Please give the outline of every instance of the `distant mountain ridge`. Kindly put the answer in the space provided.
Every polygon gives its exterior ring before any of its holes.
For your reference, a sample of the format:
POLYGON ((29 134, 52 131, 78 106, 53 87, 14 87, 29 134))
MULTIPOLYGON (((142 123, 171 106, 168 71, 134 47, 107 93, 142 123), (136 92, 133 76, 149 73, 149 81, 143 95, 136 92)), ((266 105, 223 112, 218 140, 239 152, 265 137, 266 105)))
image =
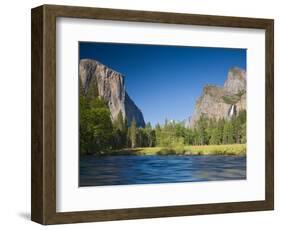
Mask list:
POLYGON ((100 97, 104 99, 108 105, 111 115, 113 121, 117 120, 117 116, 121 111, 123 118, 127 118, 129 125, 134 119, 138 127, 145 127, 145 122, 141 111, 129 96, 125 89, 124 76, 120 73, 114 70, 95 60, 89 59, 81 59, 79 65, 80 92, 81 93, 89 98, 100 97))
POLYGON ((225 82, 223 87, 219 87, 214 85, 209 85, 205 86, 201 95, 196 102, 195 109, 192 116, 186 119, 185 127, 191 127, 191 128, 195 126, 197 120, 203 115, 209 118, 212 118, 217 120, 222 118, 227 119, 237 115, 241 110, 246 110, 246 96, 247 86, 246 71, 242 69, 237 67, 232 67, 228 72, 227 78, 225 82))

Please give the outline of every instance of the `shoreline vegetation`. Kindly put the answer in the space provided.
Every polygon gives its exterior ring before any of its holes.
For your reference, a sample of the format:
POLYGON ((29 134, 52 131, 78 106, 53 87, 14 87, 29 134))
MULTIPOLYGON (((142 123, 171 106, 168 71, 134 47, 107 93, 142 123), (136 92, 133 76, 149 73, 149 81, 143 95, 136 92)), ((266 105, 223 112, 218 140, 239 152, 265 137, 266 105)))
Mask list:
POLYGON ((118 156, 123 155, 130 156, 128 155, 137 156, 142 156, 165 155, 193 155, 200 156, 198 155, 207 156, 215 156, 219 155, 224 156, 246 156, 246 144, 230 144, 226 145, 208 145, 186 146, 164 147, 147 147, 127 148, 114 150, 101 153, 95 155, 102 156, 118 156))
POLYGON ((96 97, 91 99, 81 95, 80 98, 80 154, 109 155, 205 155, 246 155, 246 111, 242 110, 236 115, 228 119, 213 119, 203 115, 198 119, 193 127, 186 127, 184 122, 179 122, 172 120, 166 120, 164 124, 157 124, 153 127, 149 122, 143 127, 138 127, 134 118, 130 123, 125 116, 125 119, 120 111, 116 120, 112 121, 109 109, 107 104, 102 98, 96 97))

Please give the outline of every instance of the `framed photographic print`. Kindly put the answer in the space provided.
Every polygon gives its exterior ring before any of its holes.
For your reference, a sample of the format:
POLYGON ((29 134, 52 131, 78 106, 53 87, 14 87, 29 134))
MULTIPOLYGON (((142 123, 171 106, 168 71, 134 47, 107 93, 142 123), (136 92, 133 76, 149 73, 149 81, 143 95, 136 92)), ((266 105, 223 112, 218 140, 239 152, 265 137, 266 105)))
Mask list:
POLYGON ((270 210, 274 208, 274 64, 273 19, 264 19, 183 14, 50 5, 43 5, 32 10, 32 211, 31 219, 42 224, 53 224, 192 215, 251 211, 270 210))

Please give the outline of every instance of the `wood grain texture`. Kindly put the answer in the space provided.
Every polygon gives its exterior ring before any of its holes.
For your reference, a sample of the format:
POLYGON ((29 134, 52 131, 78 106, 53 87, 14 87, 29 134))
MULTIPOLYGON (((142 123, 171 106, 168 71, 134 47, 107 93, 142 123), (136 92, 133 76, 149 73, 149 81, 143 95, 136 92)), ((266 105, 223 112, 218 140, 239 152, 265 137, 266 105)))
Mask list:
POLYGON ((265 164, 266 173, 265 171, 266 185, 265 192, 266 196, 266 200, 273 210, 274 208, 274 21, 271 21, 266 28, 266 50, 265 65, 266 69, 265 78, 266 85, 265 86, 266 96, 265 100, 266 104, 266 115, 265 128, 266 132, 265 137, 265 155, 266 159, 265 164))
POLYGON ((31 219, 37 222, 42 223, 44 218, 43 209, 44 205, 43 200, 43 189, 44 191, 43 182, 43 7, 32 10, 32 26, 31 24, 32 39, 31 44, 32 42, 31 50, 32 54, 31 61, 32 66, 31 81, 32 86, 31 89, 32 90, 31 95, 32 104, 31 109, 31 125, 32 135, 31 139, 32 143, 31 148, 32 153, 31 154, 31 219))
POLYGON ((32 205, 31 216, 32 220, 42 224, 53 224, 100 221, 166 217, 175 216, 222 213, 241 212, 247 211, 270 210, 274 209, 274 90, 273 68, 274 62, 273 20, 267 19, 246 18, 202 15, 122 10, 95 8, 66 6, 45 5, 32 9, 32 163, 32 205), (265 151, 266 155, 266 199, 262 201, 241 202, 175 206, 140 208, 94 211, 68 212, 56 213, 56 206, 56 21, 56 17, 67 17, 92 19, 115 20, 138 22, 179 24, 188 25, 233 27, 262 29, 266 30, 266 55, 265 59, 266 65, 266 147, 265 151))

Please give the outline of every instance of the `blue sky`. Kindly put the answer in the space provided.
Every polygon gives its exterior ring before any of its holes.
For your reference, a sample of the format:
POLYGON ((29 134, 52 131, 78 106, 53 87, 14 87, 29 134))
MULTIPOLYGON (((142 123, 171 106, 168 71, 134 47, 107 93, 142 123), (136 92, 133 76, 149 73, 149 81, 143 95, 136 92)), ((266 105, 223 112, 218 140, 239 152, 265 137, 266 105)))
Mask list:
POLYGON ((231 67, 235 66, 246 69, 246 49, 218 48, 175 46, 147 45, 131 44, 109 43, 79 42, 79 53, 80 59, 87 58, 94 59, 115 70, 123 74, 125 78, 125 84, 126 90, 130 96, 143 113, 146 122, 151 122, 153 126, 157 123, 162 124, 167 119, 171 119, 181 121, 192 115, 197 98, 200 96, 203 88, 206 84, 211 84, 223 86, 228 71, 231 67))

